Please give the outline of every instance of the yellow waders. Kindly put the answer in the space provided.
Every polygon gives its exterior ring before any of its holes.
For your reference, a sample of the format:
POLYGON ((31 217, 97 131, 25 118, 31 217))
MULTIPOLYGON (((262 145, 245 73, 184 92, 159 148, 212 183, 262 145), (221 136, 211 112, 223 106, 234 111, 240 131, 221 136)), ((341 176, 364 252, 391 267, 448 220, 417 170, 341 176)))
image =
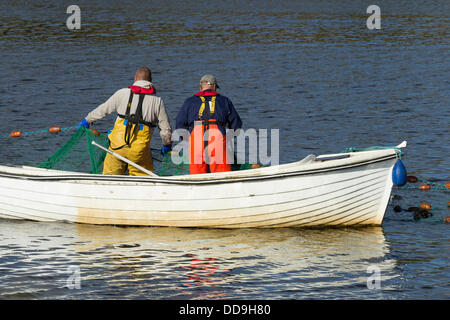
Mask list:
MULTIPOLYGON (((110 141, 110 150, 153 172, 153 163, 150 151, 150 141, 152 136, 153 130, 146 125, 140 124, 131 124, 131 137, 129 145, 124 144, 124 140, 127 120, 123 119, 118 119, 115 124, 112 131, 108 137, 110 141)), ((109 154, 107 154, 104 163, 103 174, 112 175, 124 175, 127 169, 130 176, 147 176, 147 174, 109 154)))

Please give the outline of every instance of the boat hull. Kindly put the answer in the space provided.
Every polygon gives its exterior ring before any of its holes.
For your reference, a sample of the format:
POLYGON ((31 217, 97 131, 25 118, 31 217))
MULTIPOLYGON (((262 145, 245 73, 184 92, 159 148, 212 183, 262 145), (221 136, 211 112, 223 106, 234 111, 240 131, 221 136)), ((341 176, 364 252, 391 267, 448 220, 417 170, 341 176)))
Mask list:
POLYGON ((383 152, 351 160, 347 159, 293 164, 282 166, 251 170, 246 173, 213 174, 154 179, 150 178, 71 174, 39 169, 0 167, 0 217, 41 221, 66 221, 78 223, 117 225, 184 227, 230 228, 252 228, 370 225, 381 225, 392 188, 391 172, 396 160, 395 152, 383 152))

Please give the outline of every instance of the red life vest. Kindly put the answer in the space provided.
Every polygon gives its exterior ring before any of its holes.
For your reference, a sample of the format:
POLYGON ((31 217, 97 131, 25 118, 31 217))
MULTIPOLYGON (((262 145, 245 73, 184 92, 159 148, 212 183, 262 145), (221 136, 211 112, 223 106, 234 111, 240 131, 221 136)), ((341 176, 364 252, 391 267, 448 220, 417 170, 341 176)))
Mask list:
POLYGON ((216 96, 220 95, 220 94, 214 91, 210 90, 207 90, 193 94, 196 96, 216 96))
POLYGON ((137 86, 132 85, 132 86, 127 87, 130 88, 133 93, 138 94, 156 94, 156 89, 155 89, 152 84, 149 89, 137 86))

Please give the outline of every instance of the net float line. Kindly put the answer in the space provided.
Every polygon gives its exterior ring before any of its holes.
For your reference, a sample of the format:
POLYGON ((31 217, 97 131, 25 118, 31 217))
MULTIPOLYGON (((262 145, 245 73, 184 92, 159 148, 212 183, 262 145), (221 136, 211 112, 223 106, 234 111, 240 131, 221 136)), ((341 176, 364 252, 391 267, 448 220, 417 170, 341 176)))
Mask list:
POLYGON ((438 190, 445 191, 449 191, 450 189, 450 182, 445 183, 441 183, 429 181, 415 176, 407 176, 407 182, 413 184, 417 183, 421 183, 417 186, 395 186, 392 188, 399 189, 418 189, 422 191, 438 190))
MULTIPOLYGON (((25 135, 48 133, 56 134, 62 131, 67 130, 77 129, 79 127, 77 126, 64 127, 58 126, 53 126, 48 129, 44 130, 39 130, 23 132, 24 131, 18 130, 13 131, 9 134, 4 134, 0 135, 0 137, 4 137, 19 138, 25 135)), ((93 129, 91 129, 97 137, 100 133, 97 130, 93 129)))

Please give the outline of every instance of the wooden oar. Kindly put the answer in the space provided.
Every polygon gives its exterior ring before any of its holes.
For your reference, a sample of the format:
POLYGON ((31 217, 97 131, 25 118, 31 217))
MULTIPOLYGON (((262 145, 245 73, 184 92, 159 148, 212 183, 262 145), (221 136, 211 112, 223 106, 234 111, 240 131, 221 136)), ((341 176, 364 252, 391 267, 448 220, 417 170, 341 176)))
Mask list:
POLYGON ((98 144, 94 141, 92 141, 92 144, 97 147, 112 155, 125 162, 129 164, 143 172, 153 177, 159 177, 159 176, 150 171, 131 161, 112 151, 98 144))

